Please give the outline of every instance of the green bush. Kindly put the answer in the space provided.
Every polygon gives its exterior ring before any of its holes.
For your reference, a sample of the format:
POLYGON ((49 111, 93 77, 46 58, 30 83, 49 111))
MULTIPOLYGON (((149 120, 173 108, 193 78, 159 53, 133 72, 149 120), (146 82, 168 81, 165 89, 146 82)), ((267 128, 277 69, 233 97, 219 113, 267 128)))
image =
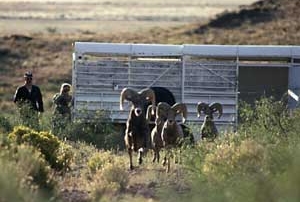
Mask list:
POLYGON ((94 201, 99 201, 105 196, 115 196, 116 193, 124 191, 127 186, 129 182, 129 178, 125 163, 123 157, 119 157, 109 152, 100 152, 91 157, 88 163, 89 167, 92 172, 92 181, 90 187, 92 197, 94 201))
POLYGON ((55 136, 49 133, 44 131, 38 132, 27 127, 23 126, 16 126, 12 132, 8 135, 9 139, 14 140, 19 144, 25 143, 33 146, 41 151, 47 161, 48 161, 52 168, 59 170, 64 170, 68 169, 71 162, 72 156, 71 147, 62 142, 55 136))
POLYGON ((267 142, 272 141, 276 142, 278 138, 286 138, 288 133, 290 132, 292 127, 291 122, 291 118, 289 115, 289 111, 287 107, 285 102, 281 101, 277 101, 272 97, 267 98, 263 97, 256 101, 254 107, 251 107, 249 104, 241 102, 240 107, 239 114, 240 126, 239 131, 249 136, 254 137, 256 134, 257 136, 255 137, 261 140, 266 140, 267 142))
POLYGON ((265 170, 264 165, 266 152, 263 146, 254 140, 248 139, 242 141, 239 145, 232 143, 234 144, 219 144, 212 153, 206 155, 204 161, 202 169, 202 173, 206 175, 210 180, 221 181, 230 177, 237 175, 248 175, 266 171, 265 170))
POLYGON ((114 162, 114 158, 115 158, 112 153, 113 152, 107 151, 100 151, 102 152, 98 152, 95 154, 89 159, 87 164, 89 169, 92 173, 94 173, 98 170, 99 170, 103 168, 105 164, 114 162))
POLYGON ((18 107, 17 111, 16 109, 16 114, 19 115, 15 117, 15 125, 22 125, 38 130, 40 129, 39 116, 39 112, 33 109, 32 108, 31 104, 28 102, 24 102, 26 103, 17 103, 18 107))
POLYGON ((236 133, 226 134, 222 134, 213 142, 202 141, 197 143, 194 148, 188 148, 183 151, 184 169, 188 173, 184 176, 191 182, 190 189, 183 194, 178 194, 174 189, 172 193, 162 193, 162 201, 188 201, 237 202, 242 201, 251 202, 276 201, 274 202, 291 201, 299 201, 300 197, 298 190, 300 189, 300 179, 298 173, 300 162, 300 125, 300 114, 299 109, 295 110, 291 113, 285 107, 284 103, 280 101, 274 101, 273 98, 263 98, 257 101, 254 108, 248 105, 240 110, 241 114, 242 125, 236 133))
MULTIPOLYGON (((61 123, 56 123, 56 125, 61 125, 64 127, 59 129, 54 129, 55 133, 53 133, 61 139, 66 139, 72 141, 83 141, 87 143, 87 144, 91 144, 95 145, 99 149, 113 149, 117 150, 123 146, 123 136, 119 133, 117 129, 110 121, 106 120, 104 115, 101 111, 95 114, 91 115, 89 121, 83 118, 82 119, 78 118, 72 122, 66 122, 63 118, 55 121, 61 121, 61 123)), ((83 111, 82 113, 84 116, 88 116, 87 113, 83 111)))
POLYGON ((1 167, 0 178, 0 201, 17 201, 15 202, 23 201, 43 201, 41 197, 48 197, 54 193, 55 189, 56 183, 54 179, 50 168, 48 163, 44 160, 43 155, 32 146, 24 145, 12 145, 4 150, 0 150, 0 163, 1 167))
POLYGON ((13 127, 12 126, 8 118, 4 116, 0 115, 0 134, 1 132, 5 133, 11 131, 13 127))

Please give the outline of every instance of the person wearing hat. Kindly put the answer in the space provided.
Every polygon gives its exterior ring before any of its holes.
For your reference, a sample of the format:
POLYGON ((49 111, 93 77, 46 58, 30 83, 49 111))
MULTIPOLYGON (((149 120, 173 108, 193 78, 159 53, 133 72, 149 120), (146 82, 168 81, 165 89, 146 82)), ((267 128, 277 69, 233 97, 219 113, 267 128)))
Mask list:
POLYGON ((44 112, 42 95, 39 87, 35 85, 32 84, 33 74, 29 71, 24 74, 24 78, 25 82, 24 85, 18 87, 15 93, 13 101, 16 103, 20 110, 20 114, 22 119, 25 124, 30 125, 38 123, 38 112, 44 112))

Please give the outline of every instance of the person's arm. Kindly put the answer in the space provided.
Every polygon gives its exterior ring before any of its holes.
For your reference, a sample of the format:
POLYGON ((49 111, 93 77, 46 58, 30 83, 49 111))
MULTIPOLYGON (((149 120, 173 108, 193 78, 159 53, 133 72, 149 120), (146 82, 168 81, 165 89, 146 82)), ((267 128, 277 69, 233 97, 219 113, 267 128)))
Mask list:
POLYGON ((40 90, 38 86, 37 89, 37 95, 38 109, 39 112, 44 112, 43 103, 42 95, 40 90))
POLYGON ((62 95, 58 93, 54 95, 53 100, 54 104, 58 105, 62 105, 62 103, 64 99, 62 95))
POLYGON ((21 95, 20 91, 20 87, 19 89, 18 87, 15 93, 13 98, 13 102, 17 103, 20 99, 20 93, 21 95))

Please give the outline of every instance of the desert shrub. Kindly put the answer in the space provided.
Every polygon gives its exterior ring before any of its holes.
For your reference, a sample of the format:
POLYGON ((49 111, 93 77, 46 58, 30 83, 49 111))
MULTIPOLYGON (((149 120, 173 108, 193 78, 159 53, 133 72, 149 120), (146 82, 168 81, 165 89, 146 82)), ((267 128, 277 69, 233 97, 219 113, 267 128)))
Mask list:
POLYGON ((39 120, 39 130, 42 131, 51 131, 51 121, 50 121, 52 116, 52 112, 50 111, 47 111, 43 112, 41 115, 40 113, 39 120))
POLYGON ((243 140, 239 145, 235 144, 221 144, 217 145, 214 151, 206 155, 204 161, 202 169, 202 173, 206 175, 210 180, 219 181, 226 179, 235 175, 243 175, 262 172, 264 171, 264 164, 266 152, 263 146, 257 142, 253 140, 247 139, 249 140, 243 140))
POLYGON ((8 118, 2 115, 0 115, 0 134, 1 132, 5 133, 11 131, 13 127, 8 118))
POLYGON ((15 141, 19 144, 21 144, 23 142, 22 139, 24 135, 35 131, 30 128, 25 126, 17 126, 19 127, 14 127, 13 131, 8 136, 8 138, 15 141))
POLYGON ((90 158, 88 162, 88 166, 91 172, 92 178, 91 176, 92 181, 90 186, 92 198, 96 201, 99 201, 103 195, 113 195, 116 193, 124 190, 128 184, 129 180, 128 173, 126 167, 124 158, 113 153, 109 151, 99 151, 90 158))
POLYGON ((48 33, 52 33, 52 34, 57 32, 58 31, 56 27, 47 27, 46 30, 48 33))
POLYGON ((73 163, 76 165, 84 166, 88 167, 88 161, 90 160, 91 156, 95 155, 98 151, 98 149, 94 147, 96 146, 86 144, 85 142, 77 141, 75 142, 69 142, 73 149, 74 158, 73 159, 73 163))
POLYGON ((104 164, 100 170, 99 168, 93 176, 93 180, 91 183, 90 187, 91 192, 91 196, 93 199, 93 201, 99 201, 101 200, 103 196, 114 196, 116 193, 121 192, 127 187, 129 180, 128 173, 126 169, 124 169, 125 167, 124 161, 112 161, 112 162, 104 164))
POLYGON ((56 157, 55 168, 57 168, 57 169, 65 172, 69 170, 74 157, 74 154, 73 149, 70 145, 63 142, 61 142, 59 147, 57 151, 56 152, 56 157))
POLYGON ((285 138, 290 131, 291 127, 289 112, 287 108, 286 103, 282 101, 277 101, 272 97, 263 97, 256 101, 254 107, 253 107, 246 103, 242 102, 241 101, 239 114, 240 116, 240 127, 239 132, 244 131, 244 134, 253 136, 256 135, 258 139, 269 141, 271 140, 276 141, 277 138, 285 138))
MULTIPOLYGON (((61 139, 67 139, 73 141, 83 141, 89 144, 94 144, 97 148, 102 149, 119 149, 121 144, 123 146, 123 141, 122 137, 116 129, 115 127, 110 121, 106 120, 104 112, 100 111, 95 114, 89 116, 90 117, 89 121, 83 118, 82 119, 78 118, 72 122, 66 123, 62 120, 65 124, 60 124, 64 126, 64 127, 56 131, 55 135, 56 135, 61 139)), ((82 111, 83 116, 88 116, 87 112, 82 111)))
POLYGON ((40 201, 44 201, 41 196, 45 197, 49 197, 51 193, 55 192, 55 187, 56 183, 51 172, 49 165, 44 159, 42 154, 33 147, 26 145, 12 145, 4 150, 0 150, 0 163, 1 167, 0 178, 0 201, 40 201))
POLYGON ((39 115, 37 111, 33 109, 30 103, 21 103, 23 104, 18 104, 18 107, 16 111, 17 116, 15 118, 14 123, 15 121, 14 125, 23 125, 28 127, 33 128, 36 130, 39 130, 40 126, 39 121, 39 115))
POLYGON ((299 201, 299 195, 296 190, 300 189, 300 179, 296 173, 299 167, 300 143, 299 135, 300 131, 299 120, 300 122, 300 112, 296 110, 289 114, 283 104, 271 99, 264 98, 257 102, 254 109, 249 106, 245 109, 242 109, 243 117, 243 124, 236 133, 220 135, 214 142, 201 141, 193 148, 188 148, 183 151, 184 167, 191 182, 190 190, 181 195, 175 192, 162 194, 163 201, 215 201, 229 202, 247 201, 251 202, 272 201, 299 201))
POLYGON ((25 143, 33 146, 41 151, 47 161, 48 161, 52 168, 59 170, 67 170, 71 162, 72 156, 71 147, 62 142, 55 136, 48 132, 43 131, 39 132, 24 126, 17 126, 8 136, 11 140, 15 140, 19 144, 25 143))
POLYGON ((92 173, 95 173, 97 170, 102 169, 105 165, 105 164, 114 162, 114 158, 115 158, 112 153, 113 152, 107 151, 100 151, 102 152, 98 152, 95 154, 89 159, 87 164, 89 169, 92 173))

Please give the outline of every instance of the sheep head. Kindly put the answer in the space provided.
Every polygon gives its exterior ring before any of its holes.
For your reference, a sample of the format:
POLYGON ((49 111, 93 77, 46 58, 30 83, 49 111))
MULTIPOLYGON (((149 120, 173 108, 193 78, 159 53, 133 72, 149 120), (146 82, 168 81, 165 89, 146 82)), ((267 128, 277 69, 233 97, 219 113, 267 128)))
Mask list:
POLYGON ((132 109, 137 117, 141 115, 143 113, 143 109, 144 105, 147 101, 150 101, 152 104, 152 114, 154 114, 155 104, 155 96, 154 91, 149 88, 144 89, 138 92, 135 91, 135 90, 128 88, 124 88, 121 93, 120 96, 120 110, 123 110, 123 106, 124 100, 130 101, 132 105, 132 109))
POLYGON ((176 115, 181 114, 182 116, 183 121, 182 122, 184 123, 187 117, 187 109, 185 104, 181 103, 176 103, 172 106, 170 106, 166 103, 161 103, 161 105, 156 108, 162 112, 158 112, 161 114, 165 114, 166 116, 166 120, 165 122, 166 126, 170 126, 175 124, 176 122, 175 117, 176 119, 176 115))
POLYGON ((205 118, 208 118, 213 119, 213 114, 216 112, 218 112, 218 118, 220 118, 222 116, 223 112, 223 108, 221 104, 219 103, 214 102, 209 105, 208 104, 203 102, 199 102, 197 106, 198 117, 202 116, 201 115, 201 111, 202 112, 207 116, 209 116, 205 118))
POLYGON ((175 114, 176 117, 177 114, 181 114, 182 116, 182 121, 184 124, 187 117, 187 108, 185 104, 181 103, 177 103, 175 104, 174 104, 171 108, 175 114))
POLYGON ((157 106, 156 113, 156 117, 155 121, 158 126, 158 124, 162 124, 167 120, 168 116, 168 113, 171 108, 171 107, 168 103, 164 102, 160 102, 157 106))

